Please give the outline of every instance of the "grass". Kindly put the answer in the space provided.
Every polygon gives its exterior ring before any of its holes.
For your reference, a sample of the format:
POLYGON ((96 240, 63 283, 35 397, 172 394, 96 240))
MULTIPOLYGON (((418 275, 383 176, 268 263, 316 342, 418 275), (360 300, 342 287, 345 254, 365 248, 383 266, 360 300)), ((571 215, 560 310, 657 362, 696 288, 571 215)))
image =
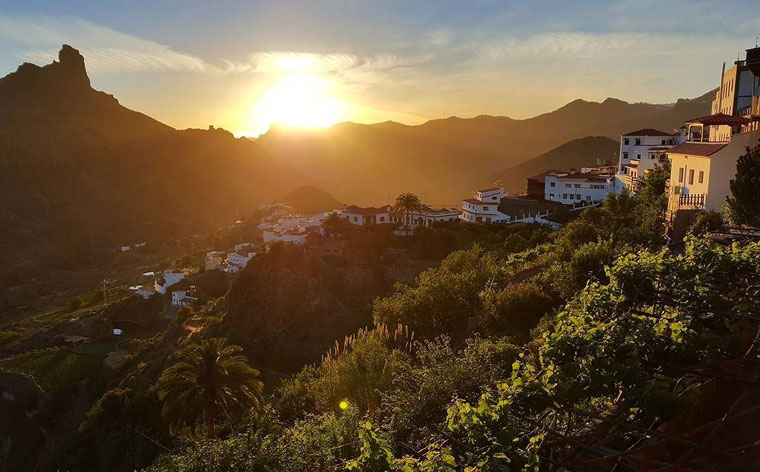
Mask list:
MULTIPOLYGON (((78 307, 72 310, 67 300, 62 301, 58 306, 50 307, 32 316, 6 326, 0 332, 0 345, 22 340, 30 336, 41 328, 80 317, 89 315, 93 312, 102 308, 103 296, 102 289, 94 289, 77 296, 83 303, 78 307)), ((132 295, 131 291, 124 287, 108 288, 108 301, 109 305, 122 300, 132 295)))
POLYGON ((91 376, 99 369, 106 354, 110 348, 109 344, 102 343, 98 344, 88 344, 76 347, 62 347, 26 352, 0 361, 0 369, 10 372, 32 377, 45 392, 53 392, 68 389, 83 379, 91 376))

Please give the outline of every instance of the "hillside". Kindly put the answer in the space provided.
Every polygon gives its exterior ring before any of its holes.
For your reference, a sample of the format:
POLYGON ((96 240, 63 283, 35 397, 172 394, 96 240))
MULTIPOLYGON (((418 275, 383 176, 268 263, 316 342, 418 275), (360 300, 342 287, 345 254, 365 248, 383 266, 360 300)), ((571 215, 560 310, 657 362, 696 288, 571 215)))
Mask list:
POLYGON ((609 160, 616 161, 619 153, 619 142, 603 136, 590 136, 571 141, 533 158, 511 167, 502 170, 477 181, 473 187, 489 186, 497 181, 502 181, 506 191, 517 194, 525 193, 526 178, 552 169, 565 170, 601 164, 609 160))
POLYGON ((304 214, 315 214, 321 212, 329 211, 340 208, 341 204, 333 196, 321 189, 308 185, 297 188, 279 199, 281 202, 291 206, 298 212, 304 214))
POLYGON ((660 105, 641 103, 630 103, 610 98, 600 103, 576 100, 554 111, 523 120, 494 116, 432 120, 417 126, 407 126, 396 123, 383 123, 371 125, 342 123, 320 132, 297 132, 276 128, 258 139, 261 146, 286 163, 313 177, 319 187, 333 194, 339 201, 363 204, 378 204, 388 202, 401 191, 413 191, 432 204, 453 204, 472 191, 473 181, 521 163, 570 141, 587 136, 603 136, 616 140, 624 133, 634 129, 646 127, 668 130, 678 127, 686 119, 707 114, 714 92, 710 92, 692 100, 680 99, 674 104, 660 105))
MULTIPOLYGON (((98 266, 108 252, 120 245, 143 241, 157 241, 210 231, 254 210, 258 204, 284 191, 304 184, 309 181, 280 160, 273 159, 253 141, 235 138, 229 133, 220 129, 178 131, 151 118, 123 107, 111 96, 91 88, 83 58, 74 48, 63 46, 58 61, 43 67, 27 64, 0 80, 0 222, 4 229, 0 236, 0 281, 14 286, 41 272, 58 269, 98 266)), ((0 312, 4 300, 0 293, 0 312)))

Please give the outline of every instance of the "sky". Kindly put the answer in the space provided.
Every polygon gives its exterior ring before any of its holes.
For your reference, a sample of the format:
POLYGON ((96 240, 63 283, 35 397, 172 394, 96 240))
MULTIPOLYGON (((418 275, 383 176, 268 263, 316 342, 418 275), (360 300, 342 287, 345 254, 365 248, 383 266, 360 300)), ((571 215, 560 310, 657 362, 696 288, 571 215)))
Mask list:
POLYGON ((631 102, 670 103, 680 98, 695 98, 718 85, 722 61, 731 63, 760 36, 760 4, 757 0, 715 1, 656 0, 588 1, 558 0, 507 1, 349 0, 300 1, 100 0, 1 0, 0 5, 0 76, 13 71, 22 61, 43 65, 54 59, 61 44, 69 44, 83 53, 93 87, 115 95, 121 103, 177 128, 219 126, 241 135, 258 135, 274 122, 299 126, 327 126, 338 121, 369 123, 391 120, 411 124, 454 115, 468 117, 484 114, 525 118, 550 111, 578 98, 600 102, 610 96, 631 102))

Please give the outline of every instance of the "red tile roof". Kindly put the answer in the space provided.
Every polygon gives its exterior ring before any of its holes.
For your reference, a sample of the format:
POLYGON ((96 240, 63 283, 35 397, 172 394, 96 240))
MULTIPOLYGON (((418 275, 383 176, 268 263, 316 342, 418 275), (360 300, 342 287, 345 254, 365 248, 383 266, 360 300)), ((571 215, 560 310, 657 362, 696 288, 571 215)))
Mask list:
POLYGON ((610 176, 600 175, 599 174, 587 173, 575 172, 564 175, 560 175, 556 177, 560 180, 582 180, 589 181, 606 182, 610 176))
POLYGON ((699 156, 709 156, 717 152, 726 146, 728 143, 704 142, 685 142, 668 150, 668 154, 679 154, 699 156))
POLYGON ((730 125, 732 126, 745 124, 749 122, 747 118, 719 113, 717 114, 709 115, 684 121, 688 124, 699 123, 706 126, 717 125, 730 125))
POLYGON ((473 198, 463 200, 466 202, 477 205, 499 205, 499 202, 484 202, 473 198))
POLYGON ((548 170, 544 172, 534 176, 526 178, 529 180, 535 180, 541 182, 543 182, 546 176, 555 173, 559 173, 562 171, 556 170, 548 170))
POLYGON ((642 129, 635 131, 626 133, 622 136, 672 136, 672 134, 664 132, 659 130, 653 129, 642 129))
POLYGON ((350 205, 343 208, 344 212, 362 215, 366 216, 373 215, 389 213, 390 209, 388 206, 378 208, 372 207, 359 207, 354 205, 350 205))

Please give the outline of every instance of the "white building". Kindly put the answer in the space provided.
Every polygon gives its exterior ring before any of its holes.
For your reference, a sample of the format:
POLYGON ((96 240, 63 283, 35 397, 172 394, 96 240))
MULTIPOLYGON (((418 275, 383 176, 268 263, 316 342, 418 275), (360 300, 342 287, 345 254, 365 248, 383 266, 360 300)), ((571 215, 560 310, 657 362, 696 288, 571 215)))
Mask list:
POLYGON ((459 217, 459 211, 453 208, 437 207, 431 207, 424 204, 420 211, 405 213, 397 210, 390 213, 390 220, 394 223, 405 224, 408 228, 425 227, 429 227, 438 222, 457 221, 459 217))
POLYGON ((278 241, 300 245, 303 245, 306 241, 308 234, 305 228, 295 228, 287 230, 265 230, 263 233, 263 243, 266 244, 273 242, 278 241))
POLYGON ((685 132, 673 134, 654 129, 642 129, 621 135, 621 144, 616 186, 618 192, 625 188, 632 192, 636 191, 639 180, 655 167, 660 157, 664 157, 665 151, 671 147, 686 141, 685 132))
POLYGON ((185 278, 187 270, 182 269, 171 269, 164 271, 161 277, 157 278, 154 283, 154 287, 155 291, 161 294, 166 294, 166 289, 179 282, 185 278))
POLYGON ((187 306, 193 306, 197 303, 198 299, 194 297, 188 296, 186 291, 182 290, 172 291, 172 299, 171 304, 176 307, 187 306))
POLYGON ((249 262, 256 254, 255 252, 250 252, 242 254, 235 252, 231 252, 227 254, 227 264, 237 266, 241 268, 245 268, 249 262))
POLYGON ((608 194, 615 192, 615 177, 611 174, 597 174, 592 172, 586 173, 574 172, 576 173, 558 173, 550 174, 545 177, 545 200, 558 202, 567 205, 573 206, 598 203, 606 199, 608 194))
POLYGON ((459 217, 464 221, 469 222, 482 222, 487 223, 506 222, 510 221, 510 217, 498 210, 501 200, 506 197, 503 188, 499 187, 494 188, 485 189, 475 191, 473 198, 466 199, 462 201, 462 212, 459 217))
POLYGON ((353 205, 343 207, 339 215, 351 224, 359 226, 368 226, 376 224, 382 224, 391 223, 390 215, 391 211, 391 207, 387 205, 379 208, 373 207, 361 207, 353 205))
MULTIPOLYGON (((757 146, 760 138, 760 131, 753 130, 748 132, 733 134, 728 141, 690 141, 670 149, 667 154, 671 162, 671 172, 669 186, 669 195, 668 214, 673 217, 678 210, 691 209, 700 209, 721 211, 730 190, 729 182, 735 177, 737 159, 745 153, 747 147, 757 146)), ((719 126, 727 126, 727 118, 739 118, 722 115, 719 126)))
POLYGON ((218 270, 220 269, 224 261, 224 253, 220 251, 210 251, 205 254, 205 261, 204 268, 205 266, 205 271, 218 270))
POLYGON ((135 292, 138 295, 145 299, 148 299, 156 293, 154 287, 148 286, 139 286, 135 292))

